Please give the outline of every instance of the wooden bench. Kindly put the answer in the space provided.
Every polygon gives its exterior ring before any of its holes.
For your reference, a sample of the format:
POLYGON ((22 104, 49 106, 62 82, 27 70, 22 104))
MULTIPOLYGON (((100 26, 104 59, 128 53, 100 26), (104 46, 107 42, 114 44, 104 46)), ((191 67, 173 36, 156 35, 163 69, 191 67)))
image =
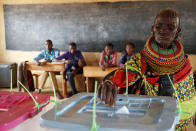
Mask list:
POLYGON ((91 78, 100 78, 104 77, 109 73, 119 68, 117 67, 110 67, 105 69, 105 71, 104 71, 98 66, 86 66, 83 68, 84 76, 85 78, 86 76, 87 91, 87 93, 90 92, 90 88, 91 88, 93 87, 91 78))

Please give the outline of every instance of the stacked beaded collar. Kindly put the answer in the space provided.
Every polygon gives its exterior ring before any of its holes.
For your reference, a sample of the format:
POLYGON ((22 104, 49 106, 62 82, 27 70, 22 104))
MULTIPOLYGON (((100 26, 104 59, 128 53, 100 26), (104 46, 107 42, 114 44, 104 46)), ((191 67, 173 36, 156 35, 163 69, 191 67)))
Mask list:
POLYGON ((167 50, 160 48, 157 44, 154 40, 153 40, 152 35, 146 42, 144 49, 141 52, 141 53, 152 70, 160 75, 170 74, 174 74, 176 72, 180 71, 180 69, 184 66, 186 62, 186 58, 184 56, 184 49, 181 43, 177 40, 175 40, 172 44, 172 45, 171 49, 167 49, 167 50))

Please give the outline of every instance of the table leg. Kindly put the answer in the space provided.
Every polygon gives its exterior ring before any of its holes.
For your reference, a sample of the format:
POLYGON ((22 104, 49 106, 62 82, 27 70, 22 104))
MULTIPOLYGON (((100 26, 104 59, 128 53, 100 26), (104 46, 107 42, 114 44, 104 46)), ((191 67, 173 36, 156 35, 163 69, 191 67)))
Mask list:
POLYGON ((47 71, 43 73, 42 76, 39 89, 43 89, 47 79, 49 75, 49 72, 47 71))
POLYGON ((90 81, 89 79, 91 78, 87 77, 86 78, 86 82, 87 88, 86 86, 87 90, 87 93, 89 93, 90 81))
POLYGON ((55 87, 55 90, 58 90, 58 85, 55 73, 53 72, 49 72, 51 73, 51 77, 55 87))
POLYGON ((65 75, 64 70, 62 73, 62 82, 63 94, 64 98, 67 98, 67 89, 65 75))
POLYGON ((40 77, 36 74, 33 74, 35 82, 35 89, 38 89, 38 77, 40 77))
POLYGON ((93 86, 94 80, 94 78, 90 77, 86 77, 86 83, 87 93, 94 91, 93 90, 94 84, 93 86))

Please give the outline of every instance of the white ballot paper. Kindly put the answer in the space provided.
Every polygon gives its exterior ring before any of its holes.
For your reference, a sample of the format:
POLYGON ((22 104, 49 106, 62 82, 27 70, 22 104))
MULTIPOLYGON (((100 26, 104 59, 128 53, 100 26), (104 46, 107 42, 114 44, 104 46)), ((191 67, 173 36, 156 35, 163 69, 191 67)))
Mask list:
POLYGON ((122 107, 115 112, 117 114, 130 114, 130 113, 127 107, 125 106, 122 107))

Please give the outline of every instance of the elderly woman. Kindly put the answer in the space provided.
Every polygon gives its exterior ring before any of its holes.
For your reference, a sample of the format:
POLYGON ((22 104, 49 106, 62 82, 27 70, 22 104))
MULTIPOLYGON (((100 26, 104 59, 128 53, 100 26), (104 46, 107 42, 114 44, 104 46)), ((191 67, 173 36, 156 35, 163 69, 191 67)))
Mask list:
POLYGON ((114 107, 117 92, 122 94, 125 90, 126 84, 126 67, 128 71, 128 87, 129 85, 128 93, 155 96, 157 95, 162 96, 169 96, 177 98, 178 105, 180 103, 181 112, 180 115, 180 121, 178 125, 176 125, 176 130, 186 130, 186 126, 190 123, 191 119, 195 112, 196 104, 195 90, 192 69, 189 59, 184 53, 184 49, 182 43, 178 39, 181 30, 180 25, 180 21, 178 13, 175 10, 168 8, 161 10, 157 15, 151 30, 152 35, 148 38, 144 47, 139 53, 118 70, 112 72, 105 77, 102 82, 99 86, 98 93, 98 98, 102 100, 102 103, 108 106, 114 107))

